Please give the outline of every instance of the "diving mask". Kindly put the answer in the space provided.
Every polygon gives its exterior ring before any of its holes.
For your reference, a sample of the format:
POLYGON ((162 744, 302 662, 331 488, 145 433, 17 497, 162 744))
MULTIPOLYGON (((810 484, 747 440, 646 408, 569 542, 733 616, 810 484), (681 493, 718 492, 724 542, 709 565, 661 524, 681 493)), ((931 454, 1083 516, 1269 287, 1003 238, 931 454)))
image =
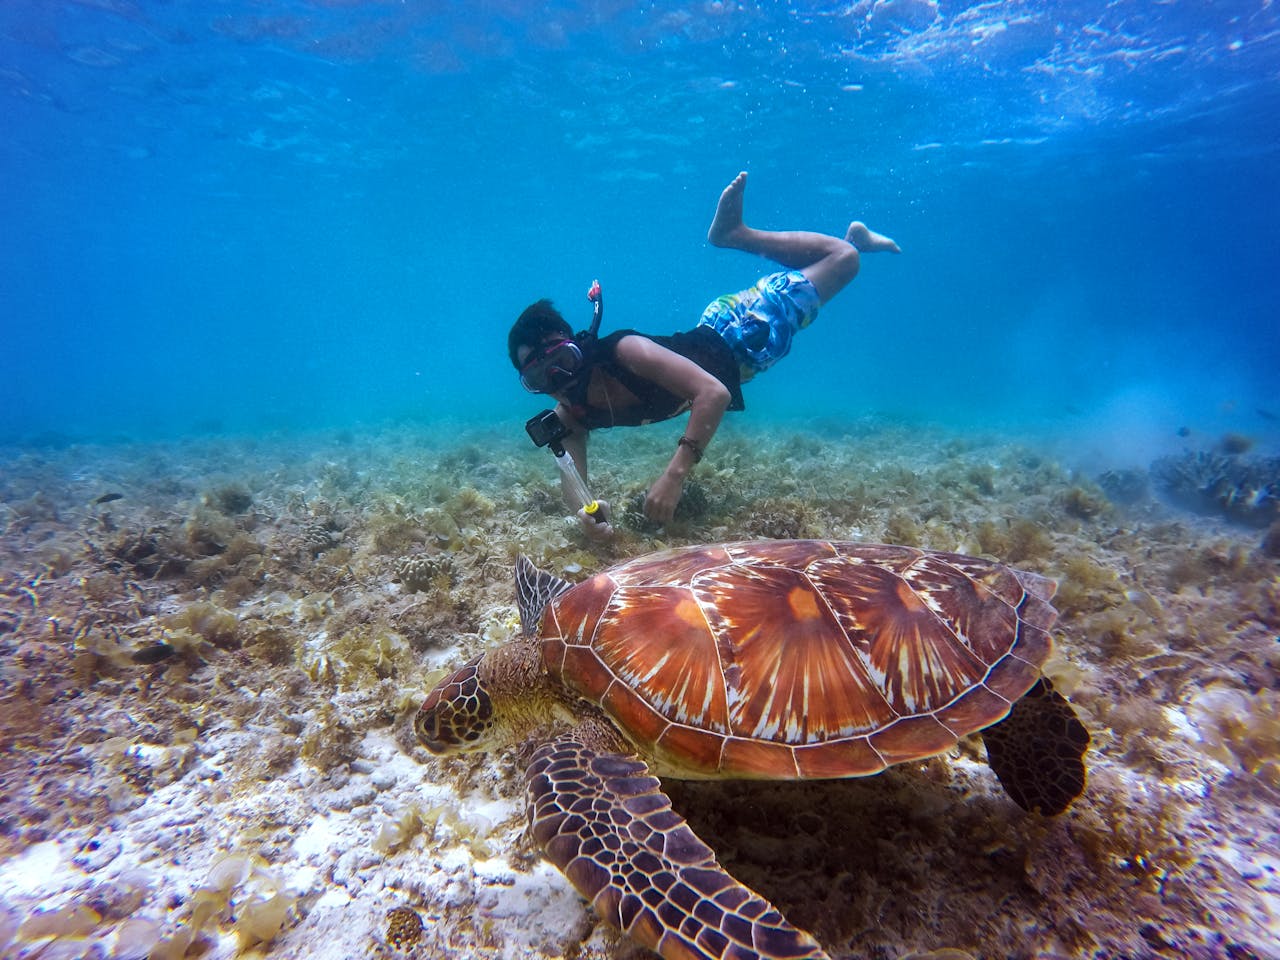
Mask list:
POLYGON ((573 340, 563 339, 549 344, 532 352, 520 370, 521 383, 529 392, 545 394, 553 393, 566 387, 581 372, 583 364, 582 351, 573 340))

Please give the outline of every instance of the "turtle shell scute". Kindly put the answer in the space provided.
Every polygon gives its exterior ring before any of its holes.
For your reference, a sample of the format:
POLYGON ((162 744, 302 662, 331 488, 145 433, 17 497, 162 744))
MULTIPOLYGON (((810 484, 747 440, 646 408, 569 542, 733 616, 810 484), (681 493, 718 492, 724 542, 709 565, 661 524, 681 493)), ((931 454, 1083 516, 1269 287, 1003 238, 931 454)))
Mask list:
POLYGON ((1001 720, 1037 679, 1051 648, 1053 581, 980 558, 894 546, 822 541, 761 541, 675 549, 632 560, 581 583, 554 600, 543 620, 542 645, 548 672, 571 692, 601 706, 634 744, 669 771, 691 777, 801 778, 862 776, 946 750, 960 738, 1001 720))

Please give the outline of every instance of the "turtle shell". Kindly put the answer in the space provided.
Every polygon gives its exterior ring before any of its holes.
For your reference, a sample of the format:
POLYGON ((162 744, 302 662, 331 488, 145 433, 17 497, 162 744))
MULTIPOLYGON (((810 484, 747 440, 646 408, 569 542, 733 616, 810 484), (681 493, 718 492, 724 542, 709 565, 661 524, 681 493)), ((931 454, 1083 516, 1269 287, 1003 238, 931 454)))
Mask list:
POLYGON ((853 777, 873 774, 892 764, 927 757, 952 747, 958 739, 1001 720, 1036 681, 1051 650, 1054 581, 979 558, 893 546, 821 541, 760 541, 676 549, 637 558, 581 582, 549 603, 541 621, 541 647, 549 674, 570 692, 602 707, 631 742, 665 774, 693 778, 738 777, 776 779, 853 777))

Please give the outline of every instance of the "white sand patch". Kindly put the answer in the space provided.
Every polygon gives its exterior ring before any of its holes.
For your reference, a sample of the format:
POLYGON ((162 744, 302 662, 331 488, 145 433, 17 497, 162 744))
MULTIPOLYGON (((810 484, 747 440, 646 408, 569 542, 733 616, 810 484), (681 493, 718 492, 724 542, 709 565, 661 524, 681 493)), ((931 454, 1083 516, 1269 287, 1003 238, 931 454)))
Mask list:
MULTIPOLYGON (((228 772, 244 745, 244 730, 229 727, 196 741, 175 780, 142 797, 128 791, 129 801, 100 824, 70 830, 0 862, 0 942, 7 942, 22 923, 22 937, 3 950, 6 958, 46 956, 58 932, 76 937, 57 940, 57 954, 74 941, 76 957, 98 948, 105 957, 135 949, 137 957, 188 928, 192 908, 226 874, 236 878, 226 885, 228 908, 200 926, 205 960, 231 958, 241 949, 246 915, 265 913, 277 893, 288 903, 287 915, 273 939, 271 955, 340 960, 381 950, 389 909, 411 906, 424 921, 423 944, 461 944, 488 939, 503 946, 493 957, 559 957, 584 917, 584 904, 561 875, 540 860, 519 868, 498 852, 517 848, 524 827, 521 803, 477 791, 461 798, 449 784, 426 781, 423 766, 400 750, 389 730, 377 729, 363 737, 356 762, 326 778, 303 762, 249 790, 227 788, 228 772), (420 813, 425 827, 411 816, 409 833, 387 848, 407 810, 420 813)), ((114 753, 149 768, 175 768, 171 748, 142 744, 114 753)), ((103 764, 103 780, 116 776, 103 764)))

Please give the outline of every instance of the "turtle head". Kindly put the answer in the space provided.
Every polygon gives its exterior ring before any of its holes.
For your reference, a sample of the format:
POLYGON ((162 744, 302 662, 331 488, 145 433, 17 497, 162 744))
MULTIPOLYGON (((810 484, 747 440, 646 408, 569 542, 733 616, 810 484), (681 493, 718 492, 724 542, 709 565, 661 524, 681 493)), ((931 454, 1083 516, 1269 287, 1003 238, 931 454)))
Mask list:
POLYGON ((481 675, 482 655, 470 661, 438 684, 427 697, 415 718, 414 729, 420 741, 434 754, 457 754, 486 748, 494 723, 493 701, 481 675))

